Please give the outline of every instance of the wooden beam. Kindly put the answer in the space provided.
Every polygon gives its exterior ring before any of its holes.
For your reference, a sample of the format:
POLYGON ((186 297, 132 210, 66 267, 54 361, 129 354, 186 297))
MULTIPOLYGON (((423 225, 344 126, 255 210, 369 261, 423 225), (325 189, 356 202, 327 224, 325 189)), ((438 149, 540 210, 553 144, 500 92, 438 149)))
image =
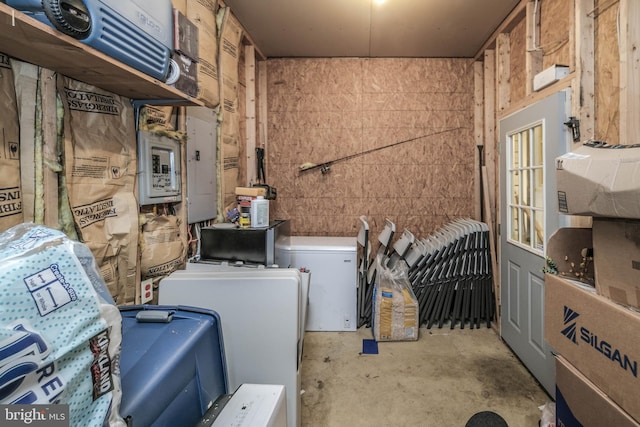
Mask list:
POLYGON ((498 112, 496 118, 498 121, 507 116, 535 103, 561 90, 571 87, 576 73, 571 73, 564 77, 552 85, 546 87, 539 91, 535 92, 516 102, 511 104, 509 107, 504 110, 498 112))
POLYGON ((543 50, 539 48, 540 42, 540 3, 529 1, 526 8, 526 53, 525 57, 526 65, 526 85, 525 94, 528 95, 533 92, 533 82, 534 76, 542 70, 543 56, 543 50))
MULTIPOLYGON (((474 174, 475 177, 481 177, 481 172, 480 165, 483 160, 480 156, 481 149, 484 154, 483 145, 484 147, 484 74, 483 63, 479 61, 474 61, 474 137, 476 146, 482 148, 475 151, 474 174)), ((476 179, 474 187, 474 194, 476 199, 474 204, 475 208, 475 219, 479 220, 483 219, 481 213, 483 208, 481 207, 482 199, 481 195, 482 189, 480 179, 476 179)))
MULTIPOLYGON (((187 183, 187 157, 186 136, 187 132, 186 119, 186 107, 179 107, 177 115, 178 119, 178 130, 182 132, 186 137, 180 142, 181 166, 181 184, 182 202, 177 205, 178 207, 176 214, 180 219, 179 229, 181 234, 180 238, 185 249, 185 256, 183 260, 185 263, 189 245, 188 238, 188 207, 187 198, 188 194, 187 183)), ((138 274, 138 280, 140 280, 140 274, 138 274)), ((139 282, 136 288, 140 288, 139 282)))
POLYGON ((620 144, 636 144, 640 131, 640 29, 638 25, 640 21, 640 3, 636 0, 620 0, 619 18, 620 22, 620 144))
POLYGON ((576 23, 577 17, 576 15, 578 7, 579 0, 573 0, 573 13, 570 14, 569 21, 568 41, 569 55, 569 63, 564 65, 569 65, 569 72, 575 71, 578 60, 577 55, 577 45, 578 43, 576 39, 579 38, 580 34, 576 32, 576 23))
POLYGON ((11 60, 14 77, 20 127, 20 160, 21 182, 24 222, 35 222, 35 195, 36 191, 35 168, 35 118, 37 82, 39 71, 36 65, 17 60, 11 60))
POLYGON ((267 61, 259 61, 258 65, 258 138, 257 145, 267 150, 268 140, 268 127, 267 122, 268 106, 267 102, 268 98, 267 89, 267 61))
POLYGON ((484 122, 484 93, 485 89, 484 80, 484 63, 480 61, 476 61, 474 64, 474 138, 477 145, 484 145, 484 130, 483 126, 484 122))
POLYGON ((56 74, 53 70, 41 69, 40 73, 42 124, 42 179, 44 203, 43 209, 44 209, 43 221, 46 226, 57 229, 59 228, 58 205, 58 170, 59 163, 58 156, 57 131, 57 101, 56 74))
POLYGON ((485 164, 487 169, 488 199, 492 218, 496 218, 495 214, 496 188, 495 172, 497 168, 497 162, 498 158, 496 150, 496 100, 496 56, 494 50, 486 50, 484 56, 484 148, 485 164))
POLYGON ((573 81, 572 90, 572 114, 576 115, 580 121, 581 140, 586 140, 590 138, 595 138, 595 75, 594 71, 595 67, 594 53, 595 49, 595 31, 594 18, 588 14, 594 9, 594 0, 575 0, 575 26, 574 30, 575 38, 575 71, 576 77, 573 81))
POLYGON ((263 54, 259 48, 254 42, 250 35, 244 28, 241 23, 240 25, 242 26, 243 30, 242 44, 246 46, 252 46, 254 50, 255 54, 256 57, 260 60, 265 60, 266 56, 263 54))
POLYGON ((481 171, 483 182, 483 189, 485 210, 487 213, 487 219, 485 220, 489 228, 490 242, 490 252, 492 272, 492 281, 494 292, 494 299, 496 315, 496 322, 495 327, 497 330, 499 336, 500 334, 501 323, 500 321, 501 313, 500 290, 501 286, 497 258, 498 251, 497 238, 493 224, 493 217, 491 216, 488 198, 489 188, 487 181, 487 167, 483 165, 481 171))
POLYGON ((497 101, 496 106, 498 111, 508 108, 510 101, 510 78, 511 74, 510 63, 510 53, 511 49, 510 42, 510 35, 505 33, 497 35, 496 48, 497 56, 496 77, 497 101))
POLYGON ((255 48, 251 45, 244 46, 245 52, 244 56, 245 60, 245 71, 246 99, 245 103, 246 125, 246 183, 255 183, 257 179, 256 160, 256 85, 256 65, 255 48))
POLYGON ((475 55, 473 59, 478 60, 482 58, 486 50, 493 49, 495 48, 497 39, 499 34, 510 32, 513 27, 525 17, 527 4, 530 0, 521 0, 519 4, 514 7, 514 8, 482 46, 475 55))

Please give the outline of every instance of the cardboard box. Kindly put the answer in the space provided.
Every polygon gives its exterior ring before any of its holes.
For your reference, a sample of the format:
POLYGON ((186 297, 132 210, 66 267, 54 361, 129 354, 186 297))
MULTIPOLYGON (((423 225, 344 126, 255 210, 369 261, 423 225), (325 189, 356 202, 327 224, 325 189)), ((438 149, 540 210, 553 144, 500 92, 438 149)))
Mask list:
POLYGON ((198 40, 199 34, 198 27, 180 11, 174 8, 174 49, 181 54, 186 56, 195 62, 198 62, 198 40))
POLYGON ((593 247, 592 228, 560 228, 550 236, 547 247, 547 256, 556 264, 559 275, 566 278, 577 280, 595 287, 595 281, 594 262, 587 259, 585 252, 591 251, 593 247))
MULTIPOLYGON (((252 200, 256 198, 256 196, 237 195, 236 197, 236 201, 239 208, 245 208, 250 209, 251 203, 252 200)), ((246 211, 249 212, 249 210, 246 211)))
POLYGON ((640 314, 595 293, 595 289, 547 273, 545 280, 545 339, 553 348, 623 409, 636 419, 640 419, 640 338, 640 314))
POLYGON ((556 163, 557 190, 559 211, 566 214, 640 219, 640 153, 640 147, 615 149, 607 148, 596 148, 584 145, 571 152, 557 158, 556 163))
POLYGON ((235 190, 235 194, 239 196, 254 196, 252 197, 262 196, 266 197, 267 195, 267 189, 263 187, 236 187, 235 190))
POLYGON ((175 9, 186 15, 187 5, 187 0, 172 0, 172 4, 174 8, 175 9))
POLYGON ((236 187, 235 190, 236 197, 236 201, 238 209, 241 213, 250 213, 252 201, 257 198, 257 196, 266 196, 266 189, 261 187, 236 187))
POLYGON ((598 293, 620 303, 634 307, 640 308, 640 220, 630 220, 593 218, 593 239, 596 289, 598 293))
POLYGON ((559 356, 556 359, 556 426, 571 427, 601 427, 605 426, 628 427, 640 427, 639 423, 634 420, 604 393, 583 375, 563 357, 559 356))
POLYGON ((175 88, 194 98, 198 96, 198 86, 197 63, 193 61, 188 57, 174 51, 172 58, 178 65, 180 71, 180 75, 178 79, 174 84, 175 88))

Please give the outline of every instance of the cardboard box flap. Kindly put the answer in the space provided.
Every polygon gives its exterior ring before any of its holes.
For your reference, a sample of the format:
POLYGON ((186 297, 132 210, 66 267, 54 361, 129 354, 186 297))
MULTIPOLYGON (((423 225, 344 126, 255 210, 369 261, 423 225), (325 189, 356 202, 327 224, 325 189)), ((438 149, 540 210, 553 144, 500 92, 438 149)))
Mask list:
POLYGON ((557 158, 556 163, 557 186, 559 211, 566 214, 625 218, 635 218, 640 219, 640 176, 640 147, 616 148, 597 148, 584 145, 571 152, 557 158))
POLYGON ((584 250, 593 250, 592 235, 592 228, 560 228, 550 236, 547 247, 547 257, 557 266, 557 274, 566 278, 577 280, 594 286, 594 265, 590 257, 585 257, 584 250))

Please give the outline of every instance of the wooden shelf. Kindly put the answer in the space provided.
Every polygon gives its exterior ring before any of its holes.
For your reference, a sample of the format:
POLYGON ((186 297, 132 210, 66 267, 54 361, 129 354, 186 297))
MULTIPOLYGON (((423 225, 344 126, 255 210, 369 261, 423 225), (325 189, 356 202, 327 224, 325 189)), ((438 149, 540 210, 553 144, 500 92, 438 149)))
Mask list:
POLYGON ((137 100, 159 101, 168 105, 204 105, 202 102, 172 87, 114 59, 81 42, 61 33, 54 29, 0 2, 0 52, 14 58, 50 69, 64 75, 126 97, 137 100))

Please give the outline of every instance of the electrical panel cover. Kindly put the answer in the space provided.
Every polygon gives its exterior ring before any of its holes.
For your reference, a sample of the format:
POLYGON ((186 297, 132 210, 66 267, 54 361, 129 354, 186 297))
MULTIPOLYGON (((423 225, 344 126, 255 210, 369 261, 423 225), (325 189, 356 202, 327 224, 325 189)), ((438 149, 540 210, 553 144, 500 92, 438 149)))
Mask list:
POLYGON ((186 107, 186 123, 187 139, 185 152, 187 173, 187 221, 191 224, 215 218, 217 214, 216 168, 217 124, 217 115, 214 110, 204 107, 186 107))
POLYGON ((139 131, 138 136, 138 161, 139 201, 140 205, 160 204, 181 201, 180 142, 165 136, 151 133, 146 131, 139 131))

